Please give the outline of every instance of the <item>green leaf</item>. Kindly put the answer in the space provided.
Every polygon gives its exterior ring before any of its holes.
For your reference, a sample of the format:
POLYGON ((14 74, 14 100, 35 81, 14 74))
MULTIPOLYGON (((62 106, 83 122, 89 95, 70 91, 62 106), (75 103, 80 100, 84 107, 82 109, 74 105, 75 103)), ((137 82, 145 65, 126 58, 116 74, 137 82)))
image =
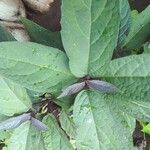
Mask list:
POLYGON ((150 78, 150 55, 148 54, 143 54, 139 55, 135 55, 117 59, 113 60, 108 67, 106 72, 103 76, 106 81, 109 82, 118 88, 124 94, 128 97, 135 100, 140 101, 142 100, 144 102, 150 102, 150 78))
POLYGON ((131 21, 131 11, 128 0, 120 0, 120 24, 119 28, 118 43, 118 47, 121 47, 123 44, 129 32, 131 21))
POLYGON ((0 113, 7 116, 11 116, 15 114, 17 114, 28 111, 32 106, 32 104, 28 95, 25 89, 22 87, 14 83, 9 80, 5 79, 1 77, 0 78, 0 113))
POLYGON ((110 1, 106 0, 99 1, 93 0, 63 0, 62 3, 62 21, 61 19, 62 30, 61 32, 63 44, 70 61, 70 68, 73 74, 78 77, 82 77, 88 74, 91 76, 97 76, 99 73, 104 71, 106 66, 111 59, 113 51, 117 44, 117 40, 119 27, 119 1, 117 0, 110 1))
POLYGON ((74 139, 76 135, 76 130, 72 117, 64 110, 62 110, 60 114, 59 120, 60 120, 61 127, 67 134, 70 138, 74 139))
POLYGON ((144 133, 150 134, 150 123, 146 125, 145 125, 142 130, 144 133))
POLYGON ((64 52, 58 50, 54 48, 45 46, 38 44, 30 42, 25 43, 13 42, 1 42, 0 45, 0 74, 7 78, 8 78, 14 81, 31 90, 43 93, 47 92, 54 93, 60 92, 61 88, 68 85, 75 81, 75 79, 71 73, 70 73, 68 65, 68 60, 64 52))
POLYGON ((120 94, 111 95, 111 99, 112 99, 116 101, 116 105, 121 112, 124 112, 129 115, 135 118, 140 121, 149 122, 150 122, 150 101, 149 99, 145 99, 139 100, 132 98, 133 97, 130 98, 123 94, 122 94, 118 93, 120 94))
POLYGON ((30 121, 24 123, 23 124, 14 130, 12 135, 9 140, 8 149, 11 150, 45 150, 44 147, 43 142, 42 135, 41 131, 37 130, 31 123, 30 121))
POLYGON ((135 9, 131 11, 131 16, 132 18, 136 17, 139 13, 139 12, 135 9))
POLYGON ((109 150, 107 149, 114 150, 125 150, 129 149, 132 150, 133 148, 133 143, 132 138, 131 129, 126 118, 123 113, 121 113, 118 109, 117 111, 116 103, 115 99, 111 99, 108 94, 102 94, 92 91, 82 91, 77 97, 75 101, 73 114, 76 127, 77 127, 77 134, 76 141, 77 149, 84 150, 109 150))
POLYGON ((53 116, 51 115, 46 115, 48 116, 44 117, 43 122, 50 128, 45 132, 43 132, 43 136, 45 147, 46 150, 73 150, 73 148, 63 131, 61 130, 57 122, 53 116))
POLYGON ((66 110, 70 108, 72 105, 74 101, 73 97, 71 95, 70 97, 66 97, 54 100, 55 103, 62 108, 66 110))
POLYGON ((8 148, 9 147, 6 146, 2 147, 2 150, 8 150, 8 148))
POLYGON ((12 34, 8 32, 5 28, 0 26, 0 42, 5 41, 16 41, 15 38, 11 35, 12 34))
POLYGON ((143 44, 147 41, 149 36, 150 36, 150 29, 149 31, 150 27, 150 6, 148 6, 145 10, 135 17, 133 19, 131 29, 129 34, 124 45, 124 46, 128 48, 127 49, 131 50, 135 50, 140 48, 142 45, 143 44))
POLYGON ((26 18, 21 18, 21 21, 24 25, 31 39, 31 41, 42 44, 48 46, 60 49, 61 50, 63 50, 63 46, 62 44, 60 32, 52 32, 35 23, 34 22, 29 20, 26 18))
POLYGON ((121 94, 116 97, 116 99, 120 99, 120 101, 118 101, 120 109, 136 118, 136 119, 146 121, 150 121, 150 85, 150 68, 149 70, 150 62, 150 55, 148 54, 144 54, 140 55, 135 55, 122 58, 118 59, 112 61, 109 66, 106 73, 105 72, 104 79, 108 82, 109 82, 115 86, 120 90, 121 94))

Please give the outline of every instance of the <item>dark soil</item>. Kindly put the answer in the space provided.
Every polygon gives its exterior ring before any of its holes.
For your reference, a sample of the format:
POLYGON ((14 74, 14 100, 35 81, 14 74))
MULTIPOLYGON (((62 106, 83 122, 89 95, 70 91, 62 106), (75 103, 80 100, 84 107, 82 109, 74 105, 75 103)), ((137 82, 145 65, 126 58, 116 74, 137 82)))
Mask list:
POLYGON ((140 12, 145 9, 149 4, 150 6, 150 0, 129 0, 129 1, 131 8, 131 9, 135 9, 139 11, 140 12))
POLYGON ((138 121, 136 124, 136 128, 133 134, 133 139, 134 145, 138 147, 139 149, 140 150, 149 150, 150 148, 150 135, 146 134, 144 134, 141 130, 142 128, 140 124, 139 123, 138 121))
MULTIPOLYGON (((27 14, 28 18, 36 22, 46 28, 52 31, 59 31, 61 28, 60 22, 61 14, 60 8, 61 4, 61 0, 54 0, 54 3, 52 4, 50 9, 48 13, 42 14, 35 12, 32 11, 28 8, 27 14)), ((131 9, 135 9, 139 11, 140 12, 145 9, 149 4, 150 6, 150 0, 129 0, 129 1, 131 8, 131 9)))
POLYGON ((31 11, 28 7, 27 10, 27 17, 35 22, 48 29, 52 31, 59 31, 61 28, 60 23, 61 15, 60 11, 61 12, 60 10, 61 2, 60 0, 54 0, 54 1, 51 5, 49 12, 48 12, 44 14, 39 13, 31 11))

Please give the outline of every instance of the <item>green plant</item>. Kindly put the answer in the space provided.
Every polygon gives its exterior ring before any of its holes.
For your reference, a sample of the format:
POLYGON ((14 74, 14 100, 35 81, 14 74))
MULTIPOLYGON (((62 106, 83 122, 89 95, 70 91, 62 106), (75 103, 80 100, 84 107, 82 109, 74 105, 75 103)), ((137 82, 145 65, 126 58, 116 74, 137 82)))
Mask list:
MULTIPOLYGON (((113 52, 123 47, 124 43, 130 36, 129 30, 131 21, 130 16, 131 12, 127 0, 115 0, 111 1, 105 0, 97 1, 99 0, 63 0, 62 4, 61 37, 59 32, 56 33, 50 32, 24 18, 21 19, 28 31, 32 41, 40 43, 40 44, 29 42, 25 43, 13 42, 0 42, 0 68, 1 80, 0 93, 1 103, 0 107, 3 121, 0 126, 2 130, 17 127, 11 131, 11 134, 7 141, 8 148, 17 150, 21 148, 23 150, 27 149, 32 150, 36 149, 59 150, 70 150, 74 149, 83 150, 130 150, 135 149, 133 145, 132 136, 135 126, 135 119, 146 122, 150 122, 150 68, 150 55, 146 53, 115 59, 113 52), (60 127, 58 121, 47 107, 52 101, 59 105, 56 110, 61 111, 59 119, 60 127), (14 118, 8 119, 8 116, 18 116, 14 118), (75 99, 72 95, 78 93, 75 99), (43 95, 37 100, 37 95, 43 95), (41 45, 42 43, 49 46, 41 45), (37 119, 42 120, 42 122, 38 121, 37 119), (33 118, 37 118, 35 122, 33 118)), ((137 43, 143 44, 137 36, 141 36, 141 31, 131 36, 138 38, 137 43)), ((132 43, 132 39, 128 42, 132 43)))
POLYGON ((141 131, 147 134, 150 134, 150 123, 148 123, 140 122, 141 126, 142 126, 142 130, 141 131))

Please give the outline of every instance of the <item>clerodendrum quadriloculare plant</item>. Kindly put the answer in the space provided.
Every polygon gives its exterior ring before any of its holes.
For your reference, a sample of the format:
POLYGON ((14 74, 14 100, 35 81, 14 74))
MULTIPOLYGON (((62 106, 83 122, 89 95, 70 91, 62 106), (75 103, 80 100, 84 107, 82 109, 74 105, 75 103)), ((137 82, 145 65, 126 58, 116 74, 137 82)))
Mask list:
POLYGON ((46 46, 30 42, 25 43, 13 42, 0 42, 0 63, 1 85, 0 90, 1 106, 0 104, 2 120, 7 120, 1 124, 0 129, 18 128, 13 130, 8 143, 9 149, 19 149, 21 144, 23 150, 26 149, 71 150, 75 147, 79 150, 129 150, 133 149, 132 133, 135 126, 135 119, 146 122, 150 122, 150 68, 150 56, 148 53, 137 55, 133 55, 112 60, 114 50, 123 46, 125 40, 126 46, 129 45, 135 46, 135 36, 138 40, 137 43, 143 44, 148 24, 148 21, 143 21, 143 25, 140 31, 138 25, 134 29, 131 25, 131 31, 127 37, 131 22, 129 5, 127 0, 74 0, 62 0, 62 16, 61 23, 62 27, 60 39, 59 33, 51 33, 39 26, 24 18, 22 20, 28 31, 32 41, 48 45, 46 46), (71 139, 75 141, 75 145, 70 143, 66 135, 58 125, 52 114, 47 114, 43 119, 44 124, 33 117, 42 118, 44 114, 36 113, 32 105, 33 99, 30 98, 27 92, 29 89, 31 96, 33 91, 41 94, 50 93, 56 98, 67 102, 67 98, 61 99, 72 94, 78 93, 70 113, 74 110, 72 114, 73 120, 67 115, 66 108, 63 104, 60 118, 61 126, 66 132, 71 139), (10 123, 10 119, 5 119, 16 114, 26 113, 11 119, 14 124, 10 123), (48 40, 52 38, 52 34, 54 38, 52 42, 48 40), (43 133, 41 129, 47 129, 43 133), (60 44, 62 39, 63 46, 60 44), (65 52, 61 51, 65 48, 65 52), (141 38, 142 33, 144 34, 141 38))

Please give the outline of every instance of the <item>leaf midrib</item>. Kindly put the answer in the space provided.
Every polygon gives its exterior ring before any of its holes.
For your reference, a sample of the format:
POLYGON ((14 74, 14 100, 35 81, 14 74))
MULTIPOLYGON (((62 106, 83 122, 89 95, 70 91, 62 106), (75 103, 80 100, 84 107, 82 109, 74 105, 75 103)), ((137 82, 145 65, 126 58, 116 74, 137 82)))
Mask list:
MULTIPOLYGON (((96 134, 98 138, 99 146, 99 148, 101 148, 100 144, 101 145, 100 143, 98 133, 97 135, 98 131, 96 125, 96 120, 95 122, 94 115, 92 109, 91 109, 92 119, 93 117, 94 125, 96 130, 96 134)), ((89 93, 87 92, 89 103, 91 107, 90 108, 92 108, 91 101, 90 103, 89 93)), ((110 141, 111 144, 110 138, 109 140, 108 136, 104 133, 106 132, 102 132, 106 135, 107 139, 108 140, 110 141)), ((115 150, 115 148, 113 144, 112 145, 112 146, 114 149, 115 150)), ((112 113, 111 115, 112 117, 110 118, 113 118, 112 113)), ((99 94, 96 90, 95 92, 99 94)), ((111 109, 109 108, 108 108, 109 110, 111 109)), ((113 122, 115 121, 113 120, 112 120, 113 122)), ((110 110, 110 112, 111 112, 111 111, 110 110)))
POLYGON ((99 150, 100 150, 101 146, 99 139, 98 132, 96 125, 96 120, 95 122, 94 115, 92 110, 92 106, 90 100, 89 93, 86 91, 85 91, 87 95, 90 106, 90 109, 92 117, 94 122, 94 126, 96 131, 97 141, 98 139, 99 150))
MULTIPOLYGON (((34 64, 30 62, 23 61, 10 58, 4 58, 0 56, 0 58, 5 59, 16 62, 17 63, 21 62, 22 63, 29 64, 35 66, 39 68, 45 68, 51 71, 62 73, 67 75, 72 76, 71 73, 67 72, 68 71, 64 72, 61 70, 62 71, 57 70, 52 67, 52 69, 45 65, 43 66, 37 65, 39 64, 34 64)), ((15 63, 15 65, 16 65, 16 64, 15 63)), ((11 68, 11 67, 10 66, 10 68, 11 68)), ((4 67, 4 69, 5 69, 5 68, 4 67)))
MULTIPOLYGON (((88 56, 88 60, 87 64, 88 62, 87 69, 87 73, 91 72, 90 71, 90 63, 92 63, 91 59, 90 61, 91 49, 91 45, 92 45, 100 38, 105 30, 105 27, 104 29, 101 34, 101 35, 99 35, 98 39, 95 39, 97 40, 92 42, 91 40, 91 36, 92 32, 91 33, 92 29, 92 25, 102 14, 107 3, 107 0, 106 1, 102 10, 101 11, 100 15, 98 14, 94 19, 93 21, 92 18, 92 13, 91 13, 90 14, 90 22, 91 20, 90 27, 90 33, 89 38, 90 36, 89 40, 90 38, 89 43, 89 51, 88 56)), ((90 11, 90 13, 92 10, 92 0, 91 0, 90 11)), ((94 59, 93 61, 95 61, 94 59)))

